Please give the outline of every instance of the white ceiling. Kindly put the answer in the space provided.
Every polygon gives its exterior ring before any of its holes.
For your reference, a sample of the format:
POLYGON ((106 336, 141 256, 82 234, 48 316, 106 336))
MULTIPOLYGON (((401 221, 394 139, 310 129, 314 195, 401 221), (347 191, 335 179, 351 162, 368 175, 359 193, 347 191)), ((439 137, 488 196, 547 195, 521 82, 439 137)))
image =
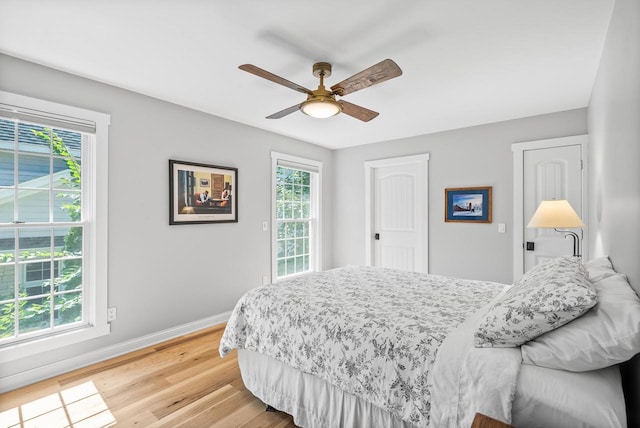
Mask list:
POLYGON ((418 135, 587 106, 615 0, 406 0, 395 2, 384 0, 351 1, 259 0, 0 0, 0 52, 273 132, 331 148, 339 148, 418 135), (386 58, 392 58, 404 71, 402 76, 344 97, 348 101, 381 113, 368 124, 342 114, 328 119, 315 119, 298 112, 277 120, 264 117, 305 100, 305 95, 237 69, 240 64, 250 63, 313 90, 319 82, 311 73, 313 62, 324 61, 333 63, 333 74, 325 83, 330 86, 386 58))

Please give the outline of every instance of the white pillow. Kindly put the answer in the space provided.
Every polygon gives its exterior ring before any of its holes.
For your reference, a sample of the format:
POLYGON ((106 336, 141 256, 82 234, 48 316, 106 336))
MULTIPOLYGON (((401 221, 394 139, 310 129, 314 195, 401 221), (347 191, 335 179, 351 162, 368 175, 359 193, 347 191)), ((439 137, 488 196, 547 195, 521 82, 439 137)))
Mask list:
POLYGON ((492 306, 481 319, 474 333, 474 343, 476 347, 513 347, 518 346, 547 332, 557 328, 578 317, 595 305, 597 300, 595 292, 580 258, 574 257, 559 257, 535 266, 530 270, 492 306))
POLYGON ((605 278, 617 274, 613 267, 609 258, 605 256, 600 258, 593 259, 584 263, 586 269, 589 277, 590 281, 595 282, 605 278))
POLYGON ((521 348, 524 363, 545 367, 573 371, 586 371, 599 369, 626 361, 640 352, 640 298, 630 286, 624 274, 614 273, 594 282, 598 298, 598 304, 583 316, 556 330, 547 333, 525 344, 521 348))

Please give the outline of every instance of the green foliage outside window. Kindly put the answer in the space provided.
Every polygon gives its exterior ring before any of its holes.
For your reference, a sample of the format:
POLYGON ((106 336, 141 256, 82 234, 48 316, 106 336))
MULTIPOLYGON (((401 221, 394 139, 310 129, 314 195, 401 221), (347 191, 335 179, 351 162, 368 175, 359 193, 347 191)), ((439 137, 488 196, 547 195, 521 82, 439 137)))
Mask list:
POLYGON ((278 277, 307 271, 311 268, 309 264, 310 256, 309 248, 311 221, 311 172, 288 168, 279 166, 276 171, 276 217, 278 221, 277 232, 277 249, 278 277))
MULTIPOLYGON (((53 255, 48 251, 22 251, 19 255, 20 260, 42 259, 45 263, 53 259, 58 265, 58 275, 54 275, 53 296, 51 291, 41 297, 28 300, 22 300, 28 295, 23 291, 19 292, 18 308, 19 332, 24 333, 50 327, 52 295, 54 299, 53 307, 56 312, 55 326, 81 321, 82 317, 82 241, 83 227, 69 227, 64 237, 64 243, 61 249, 54 251, 53 255), (64 256, 65 260, 57 260, 64 256)), ((52 148, 53 153, 63 158, 70 176, 61 178, 63 184, 70 192, 56 194, 65 201, 60 207, 68 214, 70 220, 76 222, 81 220, 81 165, 73 155, 61 137, 50 129, 42 128, 42 130, 32 129, 32 133, 52 148)), ((15 334, 15 302, 0 304, 0 338, 10 337, 15 334)), ((14 262, 14 252, 0 253, 0 263, 14 262)), ((42 288, 51 290, 51 279, 42 282, 42 288)))

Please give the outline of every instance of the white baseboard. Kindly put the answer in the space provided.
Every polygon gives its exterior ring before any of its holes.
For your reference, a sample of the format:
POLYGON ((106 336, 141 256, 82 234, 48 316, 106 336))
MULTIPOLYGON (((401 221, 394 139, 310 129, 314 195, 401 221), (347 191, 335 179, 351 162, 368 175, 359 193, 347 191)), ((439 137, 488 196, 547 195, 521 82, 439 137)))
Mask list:
POLYGON ((228 321, 231 311, 199 320, 130 340, 80 355, 65 359, 29 370, 0 378, 0 394, 9 391, 90 365, 168 340, 228 321))

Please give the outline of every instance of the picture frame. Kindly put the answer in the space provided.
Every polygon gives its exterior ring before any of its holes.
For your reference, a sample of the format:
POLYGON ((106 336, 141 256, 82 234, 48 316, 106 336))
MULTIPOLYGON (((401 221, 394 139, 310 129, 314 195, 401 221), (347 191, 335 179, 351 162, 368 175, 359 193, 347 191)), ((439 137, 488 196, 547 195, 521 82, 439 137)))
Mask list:
POLYGON ((492 186, 486 186, 484 187, 445 188, 445 222, 492 223, 492 186))
POLYGON ((238 222, 238 169, 234 167, 220 166, 216 165, 170 159, 169 164, 169 225, 238 222))

